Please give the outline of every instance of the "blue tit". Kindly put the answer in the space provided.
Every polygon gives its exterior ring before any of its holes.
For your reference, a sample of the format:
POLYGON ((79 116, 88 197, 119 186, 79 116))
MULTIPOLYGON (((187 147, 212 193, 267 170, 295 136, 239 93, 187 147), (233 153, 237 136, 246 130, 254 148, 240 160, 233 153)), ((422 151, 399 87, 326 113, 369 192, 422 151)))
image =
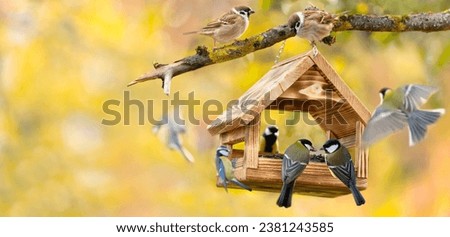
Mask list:
POLYGON ((282 167, 281 178, 283 183, 279 198, 278 197, 277 204, 278 206, 287 208, 291 206, 292 200, 292 196, 294 189, 296 179, 298 178, 307 166, 312 155, 311 152, 315 151, 315 150, 310 140, 304 139, 300 139, 293 144, 288 147, 285 152, 283 158, 282 163, 282 167))
POLYGON ((346 147, 343 146, 338 140, 334 139, 329 139, 323 146, 320 150, 324 150, 326 155, 325 158, 327 165, 333 176, 343 182, 350 190, 357 206, 363 205, 365 203, 365 199, 359 191, 356 186, 356 177, 355 170, 351 156, 346 147))
POLYGON ((219 177, 219 181, 223 186, 226 192, 228 192, 228 182, 231 182, 249 191, 253 190, 248 186, 236 179, 234 175, 234 167, 232 163, 228 158, 229 154, 229 149, 225 146, 219 146, 216 151, 216 155, 215 160, 216 170, 219 177))
MULTIPOLYGON (((189 162, 193 163, 195 160, 193 156, 187 149, 183 147, 181 138, 181 134, 186 133, 186 128, 185 124, 181 124, 176 122, 174 118, 175 113, 170 113, 172 114, 167 113, 162 116, 161 121, 154 125, 153 129, 152 129, 154 133, 158 133, 162 126, 167 126, 166 139, 166 145, 169 149, 173 150, 174 149, 180 152, 181 155, 189 162)), ((176 113, 179 110, 175 110, 176 113)))
POLYGON ((384 88, 380 90, 381 103, 375 110, 367 125, 362 137, 363 145, 368 146, 382 138, 383 138, 408 126, 409 132, 409 145, 412 146, 418 143, 425 137, 428 125, 435 123, 445 112, 445 109, 423 110, 419 109, 437 89, 430 86, 409 84, 394 90, 388 88, 384 88))
POLYGON ((279 130, 277 126, 273 125, 269 125, 265 130, 262 136, 264 138, 260 140, 260 153, 268 153, 273 155, 278 153, 278 142, 279 130))

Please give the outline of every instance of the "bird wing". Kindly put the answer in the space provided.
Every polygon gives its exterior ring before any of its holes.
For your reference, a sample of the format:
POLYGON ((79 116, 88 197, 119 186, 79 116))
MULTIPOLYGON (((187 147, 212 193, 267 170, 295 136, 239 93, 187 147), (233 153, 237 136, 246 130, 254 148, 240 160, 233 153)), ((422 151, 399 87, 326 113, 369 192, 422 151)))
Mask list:
POLYGON ((295 161, 292 160, 285 155, 282 162, 282 178, 283 182, 288 183, 289 183, 295 180, 303 171, 306 167, 306 164, 295 161))
POLYGON ((230 182, 232 182, 237 185, 243 188, 244 189, 249 190, 247 191, 252 191, 252 188, 251 188, 247 185, 241 182, 235 178, 234 178, 230 180, 232 181, 230 182))
POLYGON ((418 85, 410 84, 399 88, 404 96, 404 106, 405 110, 409 112, 421 106, 427 101, 429 97, 437 91, 437 88, 435 87, 423 85, 418 85))
POLYGON ((227 188, 226 173, 225 168, 223 162, 221 158, 216 156, 215 163, 216 161, 216 170, 218 174, 219 180, 219 181, 224 187, 227 192, 227 188))
POLYGON ((182 146, 180 151, 185 159, 190 162, 193 163, 195 162, 195 160, 193 156, 186 148, 183 147, 182 146))
POLYGON ((202 28, 203 31, 211 31, 216 29, 224 25, 230 25, 235 24, 235 23, 239 18, 240 16, 236 14, 225 13, 223 16, 216 20, 208 23, 205 27, 202 28))
POLYGON ((350 186, 350 183, 354 183, 356 178, 355 175, 355 171, 354 166, 352 160, 348 160, 344 165, 334 166, 328 165, 330 166, 328 166, 330 170, 334 175, 334 176, 340 180, 348 187, 350 186))
POLYGON ((174 149, 178 150, 187 161, 191 162, 191 163, 195 161, 193 156, 187 149, 182 146, 180 136, 178 131, 171 126, 169 126, 169 130, 167 136, 167 144, 170 149, 174 149))
POLYGON ((407 120, 407 115, 400 110, 396 109, 387 109, 381 106, 379 106, 375 111, 371 118, 368 122, 363 134, 362 139, 364 145, 369 145, 390 134, 400 130, 406 126, 407 120))
POLYGON ((305 16, 305 21, 307 20, 311 20, 321 24, 328 24, 332 23, 332 24, 336 22, 336 16, 325 11, 316 9, 312 9, 310 10, 304 10, 303 12, 305 16))

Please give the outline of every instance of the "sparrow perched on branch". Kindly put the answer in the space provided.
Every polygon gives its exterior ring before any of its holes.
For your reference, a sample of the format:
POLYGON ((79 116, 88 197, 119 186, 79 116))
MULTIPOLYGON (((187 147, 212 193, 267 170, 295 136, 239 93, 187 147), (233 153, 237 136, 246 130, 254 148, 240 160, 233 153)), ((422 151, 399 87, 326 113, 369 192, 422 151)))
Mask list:
POLYGON ((277 204, 278 206, 287 208, 291 206, 292 198, 293 193, 296 180, 301 174, 309 163, 312 154, 310 153, 315 151, 315 150, 310 140, 304 139, 300 139, 286 149, 282 162, 282 166, 281 177, 283 183, 279 198, 278 197, 277 204))
POLYGON ((310 6, 303 11, 294 13, 289 17, 288 24, 290 28, 294 29, 298 37, 307 39, 312 44, 313 48, 314 55, 317 55, 317 51, 316 42, 322 41, 325 37, 329 36, 332 30, 337 19, 335 15, 329 13, 314 6, 310 6))
POLYGON ((356 186, 356 177, 355 170, 351 156, 346 147, 343 146, 338 140, 334 139, 329 139, 323 146, 320 150, 324 150, 326 155, 325 158, 327 165, 333 176, 337 178, 346 186, 347 186, 353 195, 355 202, 357 206, 363 205, 365 203, 365 199, 359 191, 356 186))
POLYGON ((437 88, 429 86, 409 84, 393 90, 386 88, 380 90, 381 103, 375 110, 365 129, 362 137, 363 145, 367 146, 390 134, 400 130, 407 126, 409 130, 409 145, 413 146, 424 138, 427 130, 427 126, 434 123, 445 113, 445 109, 424 110, 420 110, 419 107, 426 103, 429 97, 437 91, 437 88))
POLYGON ((224 14, 219 18, 209 23, 204 27, 201 30, 183 33, 186 34, 199 34, 209 36, 213 38, 214 42, 214 48, 216 48, 216 42, 225 43, 235 39, 241 36, 245 32, 248 27, 249 23, 249 18, 251 14, 255 13, 250 7, 244 6, 236 6, 238 7, 233 7, 230 11, 224 14))
POLYGON ((219 177, 219 181, 223 186, 226 192, 228 192, 228 182, 231 182, 249 191, 253 191, 250 187, 243 183, 238 180, 237 179, 234 174, 234 167, 232 162, 228 159, 229 153, 229 149, 225 146, 219 146, 216 151, 215 162, 216 166, 216 170, 219 177))

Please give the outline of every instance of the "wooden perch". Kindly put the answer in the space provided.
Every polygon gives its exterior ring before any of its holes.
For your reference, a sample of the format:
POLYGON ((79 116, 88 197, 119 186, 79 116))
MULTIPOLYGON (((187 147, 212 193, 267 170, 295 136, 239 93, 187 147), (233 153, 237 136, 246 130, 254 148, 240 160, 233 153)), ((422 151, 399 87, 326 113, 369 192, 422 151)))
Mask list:
MULTIPOLYGON (((204 46, 198 46, 196 50, 196 54, 176 61, 170 64, 154 64, 155 70, 145 74, 128 84, 130 86, 142 82, 155 79, 161 79, 163 83, 164 94, 170 95, 170 85, 172 78, 181 74, 201 68, 209 65, 223 62, 239 58, 258 50, 264 49, 289 38, 295 36, 295 31, 286 25, 280 25, 257 35, 233 43, 214 50, 208 48, 204 46)), ((340 16, 334 27, 333 31, 348 31, 352 30, 359 31, 384 32, 397 32, 414 31, 429 32, 450 30, 450 9, 439 13, 423 13, 407 15, 385 15, 381 16, 371 15, 351 15, 345 14, 340 16)), ((334 42, 328 40, 326 42, 334 42)))

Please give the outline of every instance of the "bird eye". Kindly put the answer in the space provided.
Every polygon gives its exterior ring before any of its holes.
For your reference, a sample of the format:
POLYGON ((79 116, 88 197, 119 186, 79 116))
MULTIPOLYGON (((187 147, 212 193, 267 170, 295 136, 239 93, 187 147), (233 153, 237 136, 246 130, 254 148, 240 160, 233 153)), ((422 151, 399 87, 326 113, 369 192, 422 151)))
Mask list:
POLYGON ((296 29, 300 28, 300 24, 301 26, 300 22, 296 22, 295 27, 296 29))

